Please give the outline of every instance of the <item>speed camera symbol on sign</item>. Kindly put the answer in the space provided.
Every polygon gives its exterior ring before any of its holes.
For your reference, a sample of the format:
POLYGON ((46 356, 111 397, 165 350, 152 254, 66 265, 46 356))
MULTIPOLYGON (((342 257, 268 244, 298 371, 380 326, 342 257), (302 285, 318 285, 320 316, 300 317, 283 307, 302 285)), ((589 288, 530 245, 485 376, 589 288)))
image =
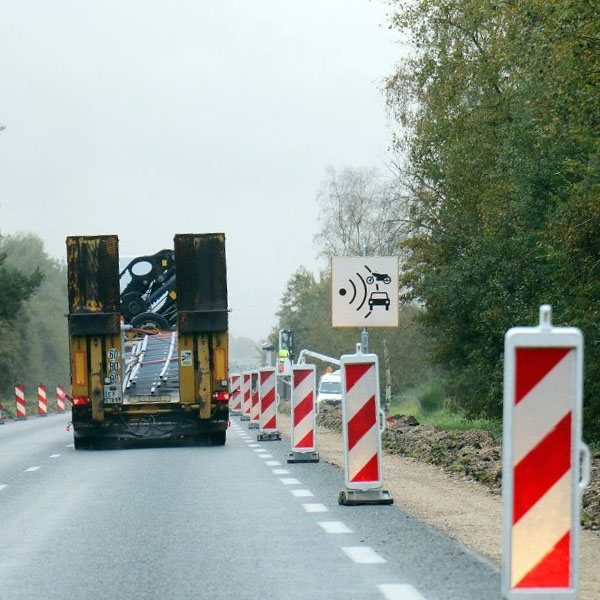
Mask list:
POLYGON ((398 327, 398 259, 394 257, 333 257, 332 262, 332 327, 398 327))

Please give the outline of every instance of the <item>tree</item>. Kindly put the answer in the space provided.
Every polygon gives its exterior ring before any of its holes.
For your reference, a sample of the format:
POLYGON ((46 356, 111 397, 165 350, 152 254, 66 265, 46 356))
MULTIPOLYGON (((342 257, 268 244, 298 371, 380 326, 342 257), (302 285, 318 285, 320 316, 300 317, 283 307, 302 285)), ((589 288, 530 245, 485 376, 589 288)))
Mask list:
POLYGON ((408 4, 393 0, 392 26, 409 35, 415 51, 387 81, 388 106, 404 130, 396 138, 396 149, 403 154, 401 181, 409 199, 407 238, 403 245, 407 258, 404 282, 408 298, 417 299, 425 308, 424 321, 434 340, 433 356, 448 371, 455 402, 472 414, 501 415, 503 333, 512 325, 537 323, 538 304, 550 301, 555 307, 556 322, 581 326, 586 336, 587 370, 587 431, 599 437, 600 346, 596 322, 600 285, 592 275, 598 263, 598 207, 600 105, 597 92, 600 81, 599 7, 595 3, 565 0, 549 3, 538 0, 483 2, 476 0, 421 0, 408 4))
POLYGON ((397 251, 402 219, 400 204, 395 196, 394 186, 389 182, 384 180, 379 172, 372 168, 345 168, 338 172, 333 167, 329 167, 317 197, 319 208, 319 230, 314 239, 319 255, 328 258, 332 256, 361 256, 365 247, 370 255, 390 255, 397 251))
POLYGON ((4 236, 0 241, 3 265, 0 269, 0 317, 3 334, 0 350, 0 386, 3 391, 11 390, 15 383, 24 383, 29 396, 33 395, 35 387, 40 381, 50 388, 56 384, 68 382, 69 363, 67 337, 67 322, 64 315, 67 311, 66 265, 48 257, 44 250, 42 241, 34 234, 4 236), (10 294, 10 281, 17 282, 18 294, 10 294))

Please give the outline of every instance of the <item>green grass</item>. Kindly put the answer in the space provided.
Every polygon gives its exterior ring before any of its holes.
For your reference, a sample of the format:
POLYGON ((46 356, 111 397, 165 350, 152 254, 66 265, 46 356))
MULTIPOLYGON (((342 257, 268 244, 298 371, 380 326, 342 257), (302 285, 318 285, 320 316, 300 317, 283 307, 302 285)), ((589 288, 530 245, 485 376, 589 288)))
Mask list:
POLYGON ((399 414, 414 416, 421 424, 434 425, 446 430, 460 430, 481 429, 491 432, 496 438, 500 438, 502 434, 502 421, 483 419, 468 419, 462 414, 451 410, 444 406, 443 390, 438 382, 431 382, 412 389, 393 399, 390 410, 390 415, 399 414))

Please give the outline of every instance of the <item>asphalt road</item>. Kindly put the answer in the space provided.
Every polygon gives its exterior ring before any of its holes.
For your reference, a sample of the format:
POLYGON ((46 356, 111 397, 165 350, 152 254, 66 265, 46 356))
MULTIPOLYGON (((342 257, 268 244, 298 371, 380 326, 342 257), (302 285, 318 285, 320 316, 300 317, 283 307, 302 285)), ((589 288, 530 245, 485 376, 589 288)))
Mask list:
POLYGON ((281 599, 500 600, 498 570, 457 543, 404 513, 400 507, 340 507, 336 498, 343 484, 342 472, 329 464, 286 464, 287 441, 256 443, 256 434, 235 418, 225 447, 149 447, 99 451, 74 451, 71 434, 65 431, 68 414, 0 425, 0 599, 78 600, 129 599, 281 599))

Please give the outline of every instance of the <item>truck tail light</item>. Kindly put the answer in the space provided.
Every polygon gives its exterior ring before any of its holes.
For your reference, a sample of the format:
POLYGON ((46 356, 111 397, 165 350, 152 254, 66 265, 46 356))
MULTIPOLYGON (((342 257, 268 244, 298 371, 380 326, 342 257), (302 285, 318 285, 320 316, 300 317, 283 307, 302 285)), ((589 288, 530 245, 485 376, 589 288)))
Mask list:
POLYGON ((228 391, 221 391, 213 393, 213 399, 219 401, 228 402, 230 399, 230 392, 228 391))
POLYGON ((90 403, 90 398, 85 396, 75 396, 77 397, 73 397, 72 402, 73 400, 73 405, 86 405, 90 403))

